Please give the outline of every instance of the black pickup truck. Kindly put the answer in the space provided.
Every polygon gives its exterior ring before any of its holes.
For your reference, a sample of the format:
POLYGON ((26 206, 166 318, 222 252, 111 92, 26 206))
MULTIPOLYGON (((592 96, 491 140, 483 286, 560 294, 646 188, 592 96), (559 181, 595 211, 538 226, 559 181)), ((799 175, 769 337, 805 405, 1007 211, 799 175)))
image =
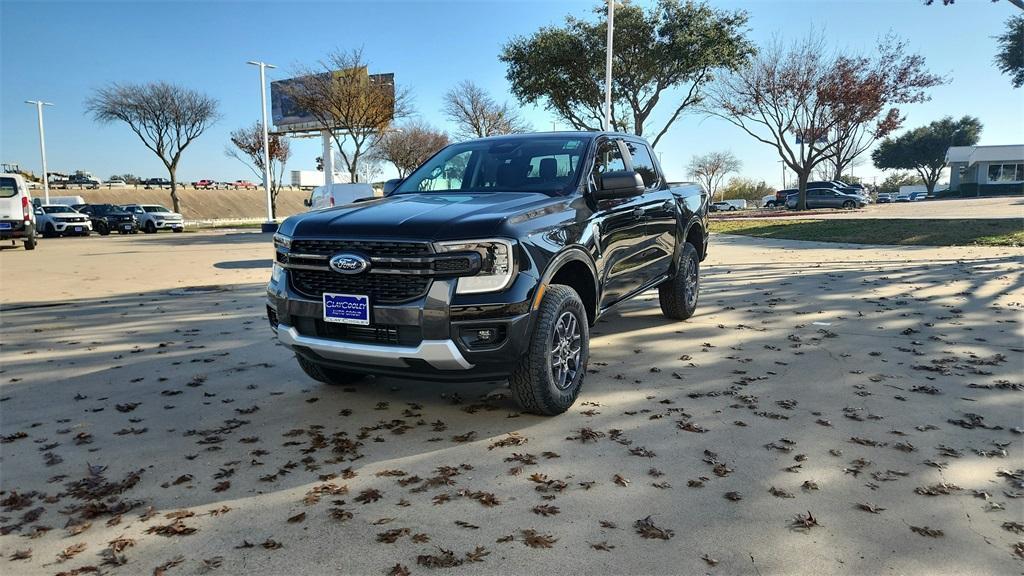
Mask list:
POLYGON ((609 308, 657 286, 663 315, 677 321, 690 317, 697 306, 700 264, 707 252, 707 196, 698 184, 668 184, 646 140, 625 134, 597 132, 558 132, 494 137, 448 145, 403 180, 386 182, 384 197, 292 216, 283 222, 274 238, 275 262, 268 288, 268 318, 280 341, 294 352, 300 366, 310 377, 328 384, 348 384, 368 373, 431 380, 508 380, 515 400, 526 411, 550 416, 566 411, 577 398, 587 370, 589 329, 609 308))

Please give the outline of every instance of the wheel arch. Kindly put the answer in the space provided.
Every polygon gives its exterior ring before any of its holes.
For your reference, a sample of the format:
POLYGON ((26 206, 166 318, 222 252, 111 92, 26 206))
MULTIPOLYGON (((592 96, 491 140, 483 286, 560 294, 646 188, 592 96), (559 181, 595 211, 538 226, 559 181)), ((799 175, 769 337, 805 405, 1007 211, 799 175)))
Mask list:
POLYGON ((537 308, 543 295, 543 290, 550 284, 562 284, 573 288, 577 293, 582 301, 588 317, 588 322, 592 325, 596 322, 598 311, 598 299, 600 294, 596 267, 589 255, 583 249, 574 247, 564 250, 551 259, 542 277, 538 291, 532 308, 537 308))

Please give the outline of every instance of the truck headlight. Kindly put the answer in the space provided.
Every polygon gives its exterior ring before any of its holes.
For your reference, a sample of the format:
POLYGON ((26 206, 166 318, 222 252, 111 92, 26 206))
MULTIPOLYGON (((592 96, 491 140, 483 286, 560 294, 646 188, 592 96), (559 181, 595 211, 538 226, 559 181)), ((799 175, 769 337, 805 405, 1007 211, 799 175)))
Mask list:
POLYGON ((283 269, 280 265, 275 262, 272 266, 272 270, 271 279, 272 283, 276 284, 280 282, 282 277, 283 269))
POLYGON ((292 240, 291 237, 278 233, 273 236, 273 242, 275 247, 279 247, 287 249, 290 249, 292 240))
POLYGON ((512 242, 502 239, 489 239, 485 240, 442 242, 435 244, 435 250, 440 253, 469 252, 477 252, 481 258, 481 269, 476 275, 459 277, 457 281, 456 294, 468 294, 494 292, 504 290, 510 283, 513 276, 513 267, 512 242))

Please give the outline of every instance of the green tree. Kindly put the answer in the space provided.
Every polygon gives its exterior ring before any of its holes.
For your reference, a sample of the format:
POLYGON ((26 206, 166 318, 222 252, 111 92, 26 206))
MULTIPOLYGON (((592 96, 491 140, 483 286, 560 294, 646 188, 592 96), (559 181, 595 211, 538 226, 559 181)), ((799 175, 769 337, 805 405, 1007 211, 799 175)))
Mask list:
POLYGON ((914 185, 920 185, 925 183, 921 177, 911 172, 903 171, 897 171, 887 176, 879 186, 877 191, 880 193, 898 193, 901 186, 914 185))
POLYGON ((730 179, 727 183, 721 190, 721 200, 745 199, 749 203, 760 207, 762 198, 766 196, 775 194, 775 189, 766 184, 763 180, 759 181, 749 178, 735 177, 730 179))
POLYGON ((929 194, 934 193, 934 188, 946 163, 946 153, 949 147, 973 145, 979 141, 982 126, 977 117, 965 116, 958 120, 946 117, 922 127, 913 129, 897 137, 884 139, 872 153, 873 162, 877 168, 888 169, 915 170, 926 186, 929 194))
POLYGON ((1020 88, 1024 83, 1024 15, 1016 15, 1008 21, 1006 33, 996 37, 1000 49, 995 58, 996 65, 1003 73, 1011 76, 1011 81, 1014 88, 1020 88))
MULTIPOLYGON (((701 102, 701 89, 718 69, 733 70, 744 64, 754 52, 754 47, 744 36, 748 17, 745 11, 717 11, 704 2, 681 2, 677 0, 659 0, 647 10, 626 0, 615 12, 613 48, 612 125, 617 130, 643 135, 651 115, 662 100, 671 101, 671 107, 658 116, 667 118, 651 140, 653 147, 686 109, 701 102), (681 89, 682 99, 671 93, 681 89)), ((601 129, 603 121, 603 95, 607 28, 603 4, 594 10, 599 16, 596 22, 567 17, 564 27, 544 27, 529 37, 517 37, 504 46, 500 59, 508 66, 507 77, 512 86, 512 93, 524 104, 542 103, 574 127, 583 130, 601 129)))

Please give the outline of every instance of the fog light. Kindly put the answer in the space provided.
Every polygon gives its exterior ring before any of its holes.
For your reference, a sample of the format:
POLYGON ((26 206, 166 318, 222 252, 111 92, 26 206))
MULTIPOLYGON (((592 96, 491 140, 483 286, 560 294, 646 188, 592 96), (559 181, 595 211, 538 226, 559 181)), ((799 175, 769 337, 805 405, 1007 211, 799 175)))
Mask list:
POLYGON ((501 326, 476 326, 462 329, 461 334, 462 341, 470 348, 482 348, 495 346, 505 339, 505 329, 501 326))

